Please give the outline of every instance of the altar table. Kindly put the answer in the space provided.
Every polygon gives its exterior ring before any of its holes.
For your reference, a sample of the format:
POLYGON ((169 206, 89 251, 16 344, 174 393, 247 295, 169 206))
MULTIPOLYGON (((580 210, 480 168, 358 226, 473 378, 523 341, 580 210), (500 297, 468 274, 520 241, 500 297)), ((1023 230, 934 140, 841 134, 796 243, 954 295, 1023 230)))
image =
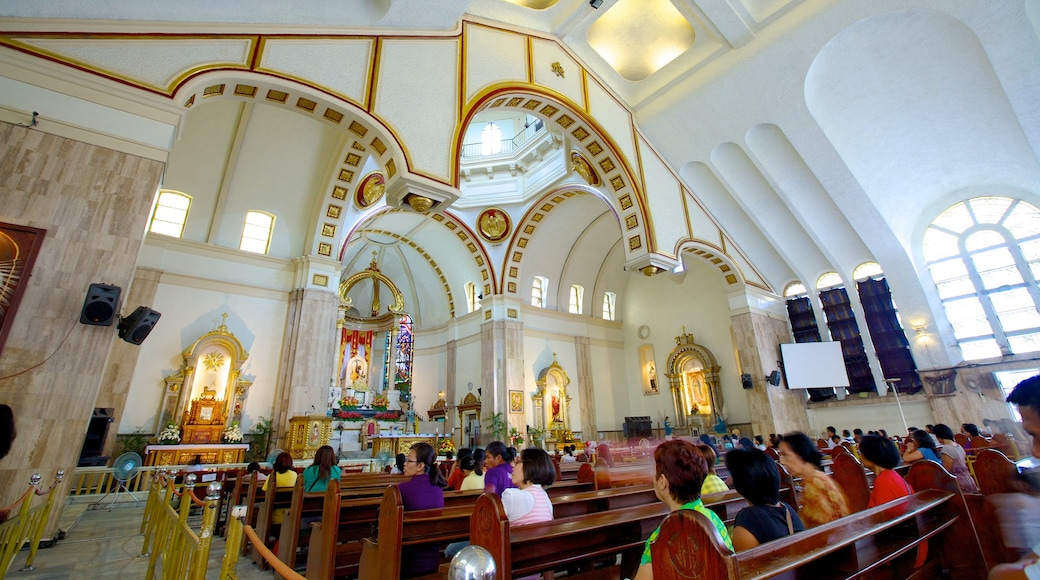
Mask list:
POLYGON ((400 453, 407 453, 412 445, 423 442, 428 443, 436 449, 438 436, 435 434, 402 434, 398 435, 386 434, 372 437, 372 456, 377 457, 381 451, 386 451, 395 456, 400 453))
POLYGON ((249 444, 182 444, 180 445, 150 445, 145 448, 145 465, 152 466, 177 465, 192 465, 196 463, 195 456, 199 457, 199 463, 208 464, 243 463, 245 452, 249 448, 249 444))

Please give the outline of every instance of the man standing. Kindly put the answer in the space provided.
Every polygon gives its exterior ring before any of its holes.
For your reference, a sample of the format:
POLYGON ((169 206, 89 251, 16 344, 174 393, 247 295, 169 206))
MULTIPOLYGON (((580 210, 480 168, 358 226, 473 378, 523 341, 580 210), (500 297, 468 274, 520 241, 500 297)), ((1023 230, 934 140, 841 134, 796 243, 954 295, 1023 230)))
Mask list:
MULTIPOLYGON (((1034 457, 1040 457, 1040 374, 1018 383, 1006 401, 1017 405, 1022 418, 1022 425, 1025 431, 1031 436, 1032 444, 1031 452, 1034 457)), ((1027 556, 1015 563, 998 565, 991 570, 989 576, 990 580, 1015 579, 1028 579, 1033 580, 1040 579, 1040 545, 1035 545, 1027 556)))

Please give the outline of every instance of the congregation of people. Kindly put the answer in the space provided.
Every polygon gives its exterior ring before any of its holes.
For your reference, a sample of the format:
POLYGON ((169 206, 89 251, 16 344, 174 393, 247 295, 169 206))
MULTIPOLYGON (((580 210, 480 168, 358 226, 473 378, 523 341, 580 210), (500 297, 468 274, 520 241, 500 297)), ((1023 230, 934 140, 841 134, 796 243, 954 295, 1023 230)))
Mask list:
MULTIPOLYGON (((955 477, 962 494, 979 494, 979 487, 968 465, 972 439, 992 435, 967 422, 956 432, 946 424, 926 425, 924 429, 910 428, 905 436, 889 436, 885 430, 839 429, 827 427, 827 435, 814 439, 801 432, 742 438, 739 434, 703 435, 696 439, 671 434, 652 447, 652 463, 648 456, 645 464, 653 469, 652 482, 655 497, 672 511, 693 509, 707 517, 725 545, 737 553, 844 518, 852 513, 849 498, 827 470, 838 446, 847 450, 873 475, 868 509, 914 494, 914 489, 904 480, 902 466, 926 460, 938 464, 955 477), (728 524, 706 506, 703 498, 736 491, 747 503, 728 524), (788 474, 796 484, 797 495, 781 495, 781 483, 788 474), (796 497, 794 504, 783 499, 796 497)), ((446 490, 478 490, 499 496, 511 528, 554 520, 553 502, 546 490, 555 483, 562 464, 592 463, 612 455, 608 444, 582 447, 567 445, 552 454, 536 446, 518 450, 501 441, 493 441, 484 448, 462 448, 445 469, 434 446, 419 442, 398 457, 392 471, 408 478, 398 486, 405 511, 444 508, 446 490)), ((464 541, 446 545, 403 546, 401 554, 402 578, 435 573, 441 564, 469 544, 464 541)), ((333 448, 324 445, 302 474, 305 491, 322 491, 341 474, 333 448)), ((1008 399, 1022 409, 1024 429, 1030 435, 1040 435, 1040 375, 1023 382, 1008 399)), ((291 459, 285 452, 276 459, 264 485, 290 488, 297 482, 291 459)), ((1038 567, 1040 549, 1025 550, 1021 563, 994 568, 992 578, 1012 577, 1031 566, 1038 567)), ((635 580, 653 579, 651 546, 658 537, 659 528, 647 538, 635 580)), ((927 555, 926 545, 917 551, 919 562, 927 555)), ((264 476, 252 465, 248 477, 264 476)), ((280 524, 285 514, 274 514, 274 524, 280 524)))

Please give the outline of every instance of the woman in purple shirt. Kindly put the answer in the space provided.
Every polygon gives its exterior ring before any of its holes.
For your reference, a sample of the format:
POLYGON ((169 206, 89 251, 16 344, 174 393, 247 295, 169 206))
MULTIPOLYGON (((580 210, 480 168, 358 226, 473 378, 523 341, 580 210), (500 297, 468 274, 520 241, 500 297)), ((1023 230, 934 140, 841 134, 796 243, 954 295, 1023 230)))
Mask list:
POLYGON ((485 492, 496 494, 500 496, 505 489, 515 487, 512 481, 512 462, 514 457, 502 441, 494 441, 487 446, 484 465, 485 471, 485 492))
MULTIPOLYGON (((444 507, 443 487, 446 483, 435 463, 437 453, 429 443, 417 443, 410 448, 405 461, 403 474, 412 478, 398 486, 402 499, 403 506, 406 511, 440 508, 444 507)), ((406 546, 402 548, 401 578, 405 578, 428 574, 436 571, 439 565, 440 549, 436 546, 410 548, 406 546)))

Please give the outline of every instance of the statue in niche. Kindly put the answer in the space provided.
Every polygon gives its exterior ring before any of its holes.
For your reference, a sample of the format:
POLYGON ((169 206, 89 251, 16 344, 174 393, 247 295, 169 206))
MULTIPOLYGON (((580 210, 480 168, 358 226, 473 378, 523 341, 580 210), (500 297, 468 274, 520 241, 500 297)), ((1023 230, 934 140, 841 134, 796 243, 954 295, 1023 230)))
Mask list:
POLYGON ((560 416, 561 404, 559 392, 558 390, 554 390, 552 394, 551 401, 553 423, 560 421, 560 416))
POLYGON ((651 391, 658 392, 657 381, 657 374, 655 364, 651 361, 648 368, 648 375, 650 387, 651 391))

